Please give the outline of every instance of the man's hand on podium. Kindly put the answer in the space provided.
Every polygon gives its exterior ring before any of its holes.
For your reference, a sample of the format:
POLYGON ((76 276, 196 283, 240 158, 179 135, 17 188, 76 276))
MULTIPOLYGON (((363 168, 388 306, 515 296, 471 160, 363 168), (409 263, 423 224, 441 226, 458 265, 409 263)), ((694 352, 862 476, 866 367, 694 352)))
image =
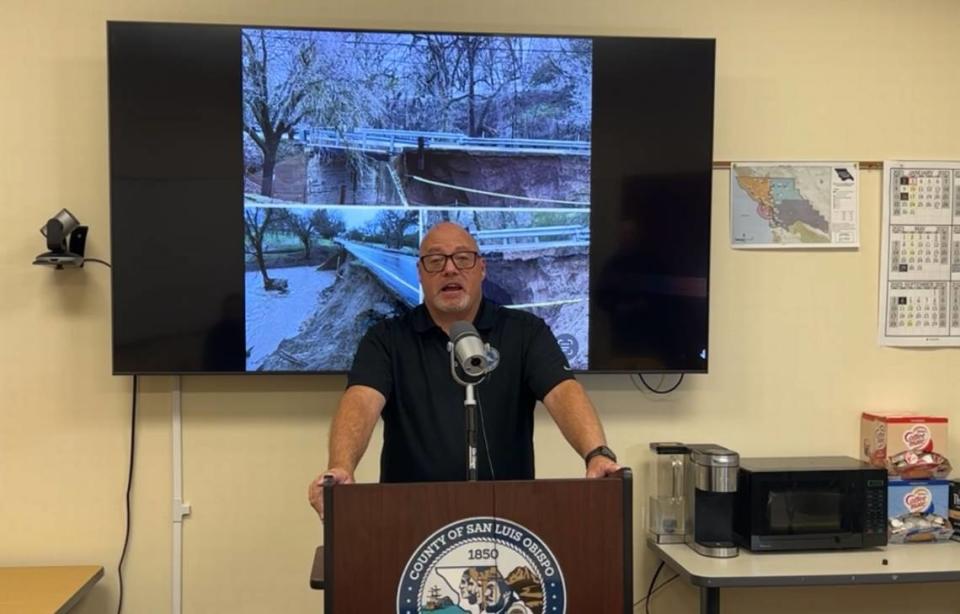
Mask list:
POLYGON ((329 477, 333 479, 334 484, 352 484, 354 481, 352 474, 343 469, 335 468, 331 468, 321 474, 311 482, 308 488, 308 499, 311 506, 317 511, 322 521, 324 517, 323 502, 323 485, 325 478, 329 477))
POLYGON ((614 461, 602 455, 597 455, 592 458, 587 466, 586 474, 586 478, 600 478, 609 476, 620 470, 621 466, 614 461))

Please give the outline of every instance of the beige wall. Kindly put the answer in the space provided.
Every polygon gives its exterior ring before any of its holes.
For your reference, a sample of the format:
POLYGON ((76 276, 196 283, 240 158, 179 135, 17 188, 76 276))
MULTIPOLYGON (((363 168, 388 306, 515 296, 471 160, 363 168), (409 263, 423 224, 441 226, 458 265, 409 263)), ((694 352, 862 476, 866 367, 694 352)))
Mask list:
MULTIPOLYGON (((714 37, 718 40, 715 159, 960 159, 959 3, 952 1, 671 1, 487 0, 482 2, 389 0, 251 2, 162 0, 38 1, 4 0, 0 5, 0 205, 4 228, 0 254, 0 565, 98 563, 108 570, 105 578, 76 610, 80 614, 115 611, 129 437, 131 380, 110 375, 110 272, 94 263, 79 271, 55 272, 28 264, 43 246, 37 229, 54 211, 67 206, 91 227, 88 255, 109 258, 105 19, 120 19, 563 33, 714 37)), ((654 565, 640 539, 645 492, 644 454, 649 440, 716 440, 748 455, 856 454, 857 414, 864 409, 913 409, 945 413, 954 420, 950 451, 960 455, 960 350, 880 349, 875 340, 879 242, 880 172, 862 173, 862 246, 858 251, 749 253, 728 248, 728 172, 714 172, 710 375, 689 377, 677 392, 662 399, 637 390, 626 375, 582 377, 606 424, 612 445, 637 472, 636 593, 645 589, 654 565)), ((183 379, 184 491, 195 512, 184 523, 184 613, 320 612, 321 594, 307 589, 308 565, 321 528, 305 501, 306 482, 323 467, 331 411, 343 383, 342 377, 193 377, 183 379)), ((139 410, 132 535, 125 573, 125 612, 145 613, 170 611, 170 377, 144 378, 139 410)), ((957 586, 932 586, 726 591, 724 612, 956 612, 957 586)), ((536 442, 540 476, 577 476, 582 465, 541 411, 536 442)), ((696 592, 678 580, 653 602, 656 612, 695 612, 696 592)), ((360 480, 376 480, 376 445, 358 470, 360 480)))

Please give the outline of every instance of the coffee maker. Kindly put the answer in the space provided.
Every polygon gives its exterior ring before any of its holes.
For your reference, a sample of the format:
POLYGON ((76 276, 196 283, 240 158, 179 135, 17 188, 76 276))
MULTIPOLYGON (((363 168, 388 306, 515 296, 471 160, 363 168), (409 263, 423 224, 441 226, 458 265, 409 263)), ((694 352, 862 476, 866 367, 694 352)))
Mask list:
POLYGON ((685 515, 685 542, 694 550, 705 557, 727 558, 739 555, 734 536, 734 514, 739 462, 739 454, 716 444, 686 444, 690 452, 685 456, 684 473, 686 486, 684 503, 685 515))
POLYGON ((657 543, 685 543, 685 493, 684 468, 689 449, 686 445, 678 442, 650 442, 649 447, 651 452, 649 462, 650 471, 647 528, 649 538, 657 543))

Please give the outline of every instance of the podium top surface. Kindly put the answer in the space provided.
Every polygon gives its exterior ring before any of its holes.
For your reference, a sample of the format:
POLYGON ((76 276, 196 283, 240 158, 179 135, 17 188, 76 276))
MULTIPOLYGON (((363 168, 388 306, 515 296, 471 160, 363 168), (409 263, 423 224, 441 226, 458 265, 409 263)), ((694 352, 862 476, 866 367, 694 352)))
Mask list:
POLYGON ((70 610, 91 587, 103 576, 103 566, 85 566, 17 567, 0 567, 0 612, 16 612, 20 614, 61 614, 70 610))
POLYGON ((929 544, 898 544, 885 547, 860 550, 783 553, 755 553, 742 549, 737 557, 726 559, 711 558, 700 555, 684 544, 658 544, 648 540, 647 545, 670 566, 696 586, 707 587, 742 587, 868 584, 960 581, 960 542, 929 544))

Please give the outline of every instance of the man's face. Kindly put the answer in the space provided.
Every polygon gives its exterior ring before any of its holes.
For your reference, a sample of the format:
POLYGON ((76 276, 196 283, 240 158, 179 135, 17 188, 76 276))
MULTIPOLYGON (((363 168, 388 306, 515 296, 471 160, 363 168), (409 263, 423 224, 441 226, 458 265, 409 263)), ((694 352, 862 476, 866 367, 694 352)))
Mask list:
POLYGON ((479 603, 480 598, 479 594, 480 592, 476 578, 472 576, 468 570, 463 573, 459 588, 461 597, 470 605, 475 605, 479 603))
MULTIPOLYGON (((451 258, 447 258, 441 271, 431 273, 425 269, 422 262, 418 262, 418 271, 421 285, 424 292, 424 301, 431 307, 440 312, 453 314, 469 312, 478 304, 482 296, 481 285, 485 275, 485 262, 479 255, 473 268, 458 269, 451 258)), ((461 228, 453 224, 439 224, 426 235, 421 246, 420 256, 439 255, 449 256, 459 252, 478 252, 477 246, 472 237, 461 228)))
POLYGON ((492 578, 484 585, 483 596, 485 609, 489 611, 496 611, 503 608, 506 594, 503 591, 498 578, 492 578))

